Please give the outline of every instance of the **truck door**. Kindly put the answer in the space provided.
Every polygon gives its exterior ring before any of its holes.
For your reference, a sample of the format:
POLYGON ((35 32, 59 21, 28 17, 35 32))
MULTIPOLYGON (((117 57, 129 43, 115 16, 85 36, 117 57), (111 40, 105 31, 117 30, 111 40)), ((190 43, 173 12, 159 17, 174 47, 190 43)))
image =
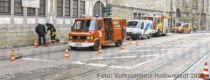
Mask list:
POLYGON ((141 22, 140 27, 141 36, 142 35, 144 35, 145 31, 145 26, 144 22, 141 22))
POLYGON ((103 28, 104 24, 103 24, 102 20, 98 19, 100 20, 97 20, 96 25, 97 30, 97 34, 101 43, 103 43, 105 38, 105 32, 103 28))
POLYGON ((122 32, 123 29, 120 24, 119 21, 120 20, 113 20, 113 32, 112 36, 113 34, 113 40, 115 41, 124 39, 123 38, 123 30, 122 32))
POLYGON ((106 41, 111 40, 113 36, 112 35, 113 31, 112 27, 113 28, 112 22, 112 18, 104 18, 104 21, 105 25, 104 23, 105 27, 104 25, 105 31, 105 39, 106 41))

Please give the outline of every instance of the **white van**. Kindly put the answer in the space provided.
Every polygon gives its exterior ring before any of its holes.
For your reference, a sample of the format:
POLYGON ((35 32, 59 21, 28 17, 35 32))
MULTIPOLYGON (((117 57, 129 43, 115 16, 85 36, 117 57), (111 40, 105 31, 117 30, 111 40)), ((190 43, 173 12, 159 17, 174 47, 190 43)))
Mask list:
POLYGON ((129 37, 133 40, 144 38, 146 38, 150 39, 152 35, 152 20, 131 20, 127 22, 126 33, 127 33, 127 37, 129 37))

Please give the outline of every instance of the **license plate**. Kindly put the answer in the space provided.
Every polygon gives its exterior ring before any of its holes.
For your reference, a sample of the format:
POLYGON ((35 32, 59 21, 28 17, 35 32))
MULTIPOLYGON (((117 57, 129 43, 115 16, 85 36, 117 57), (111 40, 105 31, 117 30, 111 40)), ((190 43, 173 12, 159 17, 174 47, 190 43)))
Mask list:
POLYGON ((80 43, 76 43, 75 46, 80 47, 82 47, 82 44, 80 43))

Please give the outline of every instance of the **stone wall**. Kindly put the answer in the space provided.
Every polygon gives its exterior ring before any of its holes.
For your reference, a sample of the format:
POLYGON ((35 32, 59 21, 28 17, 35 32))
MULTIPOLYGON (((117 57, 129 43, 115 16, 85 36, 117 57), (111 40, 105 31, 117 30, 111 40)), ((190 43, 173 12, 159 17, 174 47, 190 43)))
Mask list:
POLYGON ((115 17, 123 18, 128 19, 133 19, 133 15, 134 11, 129 9, 124 9, 117 7, 113 7, 113 11, 112 16, 115 17))
MULTIPOLYGON (((65 17, 64 15, 59 17, 56 16, 57 12, 57 6, 53 6, 56 5, 57 5, 57 0, 46 0, 46 9, 45 16, 39 16, 38 14, 38 10, 36 7, 35 11, 35 15, 33 16, 27 16, 27 8, 24 7, 23 10, 23 15, 20 15, 18 16, 14 14, 14 5, 12 5, 14 2, 14 0, 11 0, 11 13, 6 15, 0 15, 0 34, 1 32, 0 39, 0 48, 4 48, 6 47, 8 48, 18 46, 28 45, 33 44, 34 40, 37 40, 37 35, 35 32, 35 28, 37 24, 38 23, 45 24, 46 22, 53 23, 55 26, 57 30, 57 38, 63 40, 68 36, 65 35, 67 35, 71 28, 70 29, 73 19, 70 17, 65 17)), ((50 37, 48 33, 47 35, 48 41, 50 37)), ((65 10, 63 10, 63 14, 65 14, 65 10)), ((70 10, 73 10, 73 6, 72 9, 70 10)), ((65 7, 65 5, 62 6, 65 7)), ((72 17, 72 14, 71 15, 72 17)))
POLYGON ((160 14, 164 12, 162 11, 156 10, 142 9, 143 8, 130 7, 118 5, 111 5, 113 6, 112 9, 112 17, 115 17, 124 18, 128 20, 134 19, 134 13, 141 14, 139 13, 146 14, 151 14, 152 12, 152 16, 154 14, 160 14))
MULTIPOLYGON (((15 25, 13 26, 8 24, 6 25, 0 25, 1 26, 0 29, 0 34, 1 32, 0 39, 1 39, 0 42, 0 48, 6 48, 4 47, 8 48, 18 46, 29 45, 33 44, 34 40, 37 40, 38 38, 37 34, 35 33, 35 29, 36 25, 35 24, 31 25, 29 25, 26 27, 25 27, 22 25, 15 25)), ((71 28, 71 25, 55 25, 55 26, 57 30, 57 38, 61 40, 65 40, 63 39, 68 38, 67 35, 71 28)), ((47 40, 50 40, 49 31, 47 35, 47 40)))

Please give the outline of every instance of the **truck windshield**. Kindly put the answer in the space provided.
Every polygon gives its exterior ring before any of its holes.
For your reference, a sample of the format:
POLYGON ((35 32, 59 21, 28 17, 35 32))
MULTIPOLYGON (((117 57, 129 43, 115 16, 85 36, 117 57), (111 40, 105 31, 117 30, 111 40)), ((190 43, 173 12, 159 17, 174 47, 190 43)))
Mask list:
POLYGON ((154 20, 154 18, 152 17, 142 17, 144 21, 145 20, 154 20))
POLYGON ((74 23, 73 27, 71 28, 74 30, 86 30, 90 31, 95 30, 96 26, 95 28, 96 24, 96 20, 76 20, 74 23))
POLYGON ((182 24, 183 23, 176 23, 176 27, 180 27, 182 24))
POLYGON ((127 27, 133 28, 137 28, 136 27, 138 23, 137 21, 131 21, 127 23, 127 27))

